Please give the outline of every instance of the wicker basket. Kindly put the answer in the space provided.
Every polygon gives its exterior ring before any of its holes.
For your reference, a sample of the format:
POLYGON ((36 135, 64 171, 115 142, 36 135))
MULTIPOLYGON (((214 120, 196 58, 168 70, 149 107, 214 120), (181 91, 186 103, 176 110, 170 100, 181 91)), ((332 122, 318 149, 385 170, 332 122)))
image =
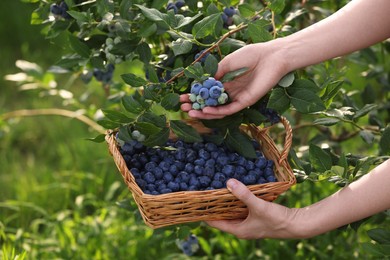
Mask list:
MULTIPOLYGON (((199 191, 183 191, 157 195, 153 195, 145 194, 136 183, 135 179, 127 167, 115 141, 115 136, 111 130, 106 134, 106 141, 108 144, 109 150, 116 164, 135 200, 145 223, 152 228, 158 228, 171 225, 209 220, 226 219, 234 219, 245 218, 248 213, 247 207, 225 188, 213 190, 199 191)), ((279 151, 268 133, 271 127, 262 129, 251 125, 243 125, 240 129, 261 143, 262 151, 265 157, 274 161, 275 174, 278 181, 270 183, 251 185, 247 187, 258 197, 271 202, 297 182, 295 177, 288 163, 287 158, 291 144, 292 132, 289 122, 282 116, 281 121, 285 129, 285 141, 283 151, 279 151)))

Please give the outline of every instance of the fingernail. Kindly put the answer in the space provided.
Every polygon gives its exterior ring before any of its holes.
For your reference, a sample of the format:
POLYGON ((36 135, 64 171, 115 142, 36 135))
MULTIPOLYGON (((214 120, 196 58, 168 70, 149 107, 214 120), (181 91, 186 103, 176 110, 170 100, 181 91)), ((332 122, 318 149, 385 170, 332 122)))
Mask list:
POLYGON ((231 192, 236 188, 237 184, 237 182, 233 179, 229 179, 227 182, 227 189, 231 192))

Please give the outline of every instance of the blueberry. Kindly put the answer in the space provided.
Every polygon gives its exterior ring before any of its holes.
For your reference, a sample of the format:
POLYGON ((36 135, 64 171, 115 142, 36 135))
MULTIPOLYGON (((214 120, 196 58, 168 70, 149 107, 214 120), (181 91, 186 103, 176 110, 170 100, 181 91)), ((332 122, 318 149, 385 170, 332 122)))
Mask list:
POLYGON ((179 171, 177 165, 174 164, 170 166, 169 171, 173 176, 176 176, 179 171))
POLYGON ((185 171, 180 171, 182 172, 179 172, 177 177, 178 177, 181 182, 188 183, 190 179, 190 175, 189 173, 185 171))
POLYGON ((245 175, 247 172, 246 168, 242 167, 244 166, 239 165, 237 167, 236 165, 235 172, 240 175, 245 175))
POLYGON ((151 192, 156 190, 156 185, 154 184, 150 184, 152 183, 146 185, 146 189, 150 191, 151 192))
POLYGON ((215 160, 213 159, 208 159, 205 164, 206 167, 214 167, 215 165, 215 160))
POLYGON ((224 184, 220 181, 216 180, 213 180, 211 183, 211 187, 216 188, 214 189, 218 189, 223 188, 224 184))
POLYGON ((250 161, 247 161, 245 167, 247 170, 252 170, 256 167, 255 166, 254 162, 250 161))
POLYGON ((164 171, 168 171, 170 167, 170 164, 168 162, 164 161, 162 161, 161 163, 160 161, 159 167, 164 171))
POLYGON ((221 15, 224 25, 225 24, 228 22, 228 16, 223 12, 221 15))
POLYGON ((220 86, 214 85, 216 86, 212 86, 210 89, 209 94, 211 98, 218 99, 218 98, 221 94, 222 92, 222 88, 218 87, 220 86))
POLYGON ((194 162, 194 164, 200 166, 204 166, 206 162, 207 161, 203 158, 199 158, 201 159, 196 159, 194 162))
POLYGON ((155 167, 156 169, 157 165, 155 162, 147 162, 145 165, 145 170, 148 171, 152 172, 154 169, 155 167))
POLYGON ((189 173, 193 172, 194 170, 194 165, 191 163, 187 163, 185 166, 184 170, 189 173))
POLYGON ((184 7, 185 6, 185 2, 183 0, 179 0, 175 2, 176 7, 179 8, 184 7))
POLYGON ((266 178, 268 182, 277 182, 277 180, 275 176, 269 176, 266 178))
POLYGON ((224 166, 223 165, 222 172, 223 173, 227 176, 231 176, 234 172, 235 170, 235 166, 228 164, 224 166))
POLYGON ((220 172, 216 172, 218 173, 215 173, 213 180, 220 181, 225 184, 225 183, 227 180, 226 176, 222 173, 220 172))
POLYGON ((205 105, 211 107, 217 106, 218 104, 218 100, 214 98, 210 98, 210 97, 205 100, 205 105))
POLYGON ((217 163, 223 166, 227 164, 229 162, 229 158, 227 156, 223 155, 219 156, 217 159, 217 163))
POLYGON ((274 176, 274 172, 273 168, 271 168, 267 167, 266 169, 265 167, 264 174, 266 177, 270 176, 274 176))
POLYGON ((217 81, 214 79, 216 78, 210 77, 203 82, 203 87, 209 89, 213 86, 217 84, 217 81))
POLYGON ((192 84, 191 87, 191 93, 197 95, 198 95, 201 88, 203 87, 202 84, 201 84, 197 82, 196 82, 192 84))
POLYGON ((210 152, 216 151, 218 148, 216 144, 209 142, 205 144, 205 149, 210 152))
POLYGON ((184 170, 185 167, 185 163, 181 161, 175 161, 174 163, 179 171, 184 170))
POLYGON ((210 177, 211 178, 213 177, 215 172, 215 168, 213 167, 205 167, 203 171, 203 175, 206 176, 210 177))
POLYGON ((207 160, 211 158, 211 156, 209 152, 205 149, 200 149, 198 153, 199 157, 204 160, 207 160))
POLYGON ((175 4, 171 2, 172 3, 168 3, 167 8, 167 10, 173 10, 176 15, 178 12, 178 8, 175 4))
POLYGON ((140 178, 136 179, 136 182, 141 189, 144 190, 145 186, 146 188, 147 183, 146 181, 140 178))
POLYGON ((187 183, 186 182, 182 182, 178 185, 180 185, 180 190, 185 191, 187 191, 189 187, 187 183))
POLYGON ((146 172, 144 176, 143 177, 144 180, 149 184, 151 184, 155 182, 155 177, 153 173, 151 172, 146 172))
POLYGON ((205 188, 209 187, 210 183, 211 183, 211 179, 209 177, 205 176, 201 176, 197 179, 199 180, 200 187, 205 188))
POLYGON ((201 88, 199 92, 199 96, 204 100, 208 99, 209 97, 209 89, 208 89, 204 87, 202 88, 201 88))
POLYGON ((191 176, 189 181, 189 185, 192 186, 198 187, 199 185, 199 181, 197 177, 191 176))
POLYGON ((178 183, 171 181, 167 184, 168 189, 171 189, 173 192, 178 191, 179 191, 180 187, 179 183, 178 183))
POLYGON ((228 101, 228 97, 227 93, 223 92, 225 93, 221 93, 220 97, 218 99, 218 103, 220 104, 224 104, 228 101))
POLYGON ((204 167, 199 165, 195 165, 194 170, 194 172, 198 175, 202 175, 204 170, 204 167))
MULTIPOLYGON (((209 55, 210 55, 210 53, 206 53, 200 60, 200 62, 204 63, 209 55)), ((204 50, 201 51, 195 55, 194 59, 196 60, 206 51, 204 50)))
POLYGON ((154 175, 156 179, 160 179, 162 178, 164 173, 162 169, 159 167, 157 167, 153 169, 152 172, 154 175))
POLYGON ((171 193, 173 191, 171 189, 167 188, 160 190, 160 193, 163 194, 171 193))
POLYGON ((260 177, 257 182, 258 184, 262 184, 267 183, 267 181, 264 177, 260 177))
POLYGON ((274 166, 274 162, 272 160, 268 160, 267 162, 267 166, 266 167, 272 168, 274 166))
POLYGON ((61 15, 62 13, 62 9, 59 5, 55 4, 52 4, 50 7, 50 12, 55 15, 61 15))
POLYGON ((196 110, 200 110, 201 109, 201 105, 198 103, 196 102, 192 104, 192 109, 196 110))
POLYGON ((260 158, 257 158, 255 162, 255 166, 259 168, 259 169, 263 169, 265 168, 267 164, 267 160, 263 157, 258 157, 260 158))
POLYGON ((233 7, 226 7, 223 12, 229 17, 232 17, 235 13, 236 15, 236 9, 233 7))
POLYGON ((173 177, 171 173, 168 172, 164 174, 163 178, 167 183, 173 180, 173 177))

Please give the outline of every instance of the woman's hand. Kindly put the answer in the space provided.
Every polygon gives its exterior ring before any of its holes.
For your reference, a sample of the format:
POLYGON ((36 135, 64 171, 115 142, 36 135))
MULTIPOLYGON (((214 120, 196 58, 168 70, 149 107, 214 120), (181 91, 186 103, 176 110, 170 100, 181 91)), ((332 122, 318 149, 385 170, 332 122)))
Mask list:
MULTIPOLYGON (((299 223, 295 220, 301 211, 298 209, 291 209, 275 203, 265 201, 256 197, 244 184, 234 179, 230 179, 227 184, 229 190, 248 207, 249 213, 246 219, 234 220, 226 220, 206 221, 207 224, 213 227, 232 234, 242 239, 276 238, 293 238, 304 237, 306 234, 300 234, 294 231, 294 224, 299 223)), ((305 230, 303 227, 301 231, 305 230)))
POLYGON ((225 89, 229 96, 231 102, 225 105, 216 107, 206 107, 202 110, 193 110, 188 94, 181 95, 180 99, 182 103, 181 109, 188 112, 190 117, 205 119, 221 118, 239 111, 255 103, 273 87, 274 87, 283 76, 289 72, 284 58, 280 51, 282 49, 276 40, 265 43, 261 43, 248 45, 230 54, 220 61, 218 66, 218 70, 215 76, 216 80, 222 78, 226 73, 246 67, 249 69, 246 73, 230 82, 224 84, 225 89))

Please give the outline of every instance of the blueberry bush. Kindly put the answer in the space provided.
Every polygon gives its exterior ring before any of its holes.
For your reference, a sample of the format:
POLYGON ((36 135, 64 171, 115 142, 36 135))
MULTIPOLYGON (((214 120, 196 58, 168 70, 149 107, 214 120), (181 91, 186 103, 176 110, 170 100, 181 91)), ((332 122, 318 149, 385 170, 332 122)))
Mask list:
MULTIPOLYGON (((217 120, 201 120, 214 134, 204 137, 190 124, 187 115, 180 110, 179 94, 189 94, 193 109, 227 104, 229 96, 222 85, 246 72, 246 68, 228 73, 221 79, 214 78, 220 60, 228 54, 248 44, 267 41, 293 33, 329 15, 349 1, 296 1, 284 0, 234 1, 156 0, 152 1, 124 0, 49 0, 24 0, 37 6, 31 17, 32 24, 39 25, 46 40, 51 41, 61 52, 57 62, 45 69, 33 63, 18 61, 17 66, 23 72, 6 77, 26 89, 37 83, 39 94, 59 96, 73 112, 52 109, 34 112, 74 117, 87 124, 102 134, 89 139, 96 142, 104 141, 104 130, 115 129, 122 154, 145 193, 157 194, 182 190, 222 188, 227 177, 235 176, 248 185, 274 180, 271 161, 267 161, 257 150, 251 139, 240 131, 240 124, 255 124, 265 128, 278 123, 281 115, 287 118, 293 127, 294 138, 289 160, 300 186, 311 184, 333 185, 334 189, 342 187, 359 178, 388 157, 390 153, 389 104, 388 100, 390 87, 388 54, 390 50, 390 42, 386 41, 350 55, 293 72, 287 75, 264 97, 255 104, 233 115, 217 120), (185 173, 194 171, 204 174, 196 179, 185 173), (174 133, 179 140, 169 140, 170 133, 174 133), (232 166, 228 160, 241 161, 232 166), (77 84, 77 90, 68 87, 77 84), (160 147, 157 155, 155 146, 160 147)), ((156 240, 176 236, 176 246, 187 255, 236 255, 243 259, 252 259, 260 256, 256 250, 259 245, 238 242, 229 246, 208 239, 225 235, 219 233, 214 235, 200 224, 189 227, 185 226, 165 228, 152 234, 156 240)), ((359 242, 363 252, 373 256, 389 256, 390 232, 382 227, 367 231, 368 239, 359 242)), ((299 255, 293 248, 304 248, 297 251, 316 257, 326 257, 333 239, 326 242, 313 242, 318 249, 313 249, 309 242, 289 243, 284 254, 265 249, 267 255, 277 257, 299 255)), ((292 198, 300 196, 295 187, 278 202, 291 206, 303 206, 292 198)), ((270 134, 278 145, 283 146, 283 129, 274 127, 270 134)), ((372 217, 373 226, 384 224, 388 218, 387 213, 372 217)), ((320 194, 311 186, 305 192, 315 200, 331 194, 320 194)), ((131 200, 118 203, 120 207, 137 212, 131 200)), ((7 128, 12 112, 0 118, 0 127, 7 128)), ((349 258, 344 248, 336 253, 349 258)), ((348 226, 357 231, 360 222, 348 226)), ((342 239, 344 234, 335 234, 342 239)))

